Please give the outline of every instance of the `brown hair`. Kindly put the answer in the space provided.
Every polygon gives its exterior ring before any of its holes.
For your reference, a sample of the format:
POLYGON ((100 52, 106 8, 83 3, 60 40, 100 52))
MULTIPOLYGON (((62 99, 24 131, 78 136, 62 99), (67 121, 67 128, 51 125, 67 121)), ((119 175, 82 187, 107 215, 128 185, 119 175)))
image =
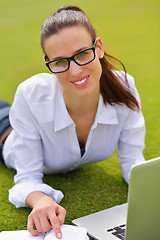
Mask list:
MULTIPOLYGON (((100 92, 103 98, 104 103, 107 104, 107 103, 111 105, 116 104, 120 105, 124 104, 128 107, 133 110, 139 110, 139 104, 137 100, 132 92, 127 80, 127 76, 125 67, 119 60, 105 52, 104 57, 100 61, 102 68, 102 74, 100 80, 100 92), (116 75, 114 70, 117 70, 111 60, 115 60, 115 61, 120 63, 125 73, 125 80, 120 80, 120 76, 116 75)), ((79 7, 73 6, 64 6, 60 8, 54 13, 47 18, 44 23, 41 30, 40 39, 41 46, 44 53, 45 53, 43 46, 44 40, 52 35, 57 33, 63 29, 69 27, 80 25, 85 27, 91 35, 93 44, 97 36, 96 37, 96 32, 87 16, 85 14, 79 7)))

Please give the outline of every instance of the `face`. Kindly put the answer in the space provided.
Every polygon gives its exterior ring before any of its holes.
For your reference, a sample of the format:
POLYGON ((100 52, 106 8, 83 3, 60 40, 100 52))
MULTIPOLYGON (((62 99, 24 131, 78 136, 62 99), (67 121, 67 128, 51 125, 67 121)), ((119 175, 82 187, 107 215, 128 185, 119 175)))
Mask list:
MULTIPOLYGON (((104 53, 101 41, 98 37, 97 39, 97 46, 95 50, 96 57, 92 62, 86 65, 82 66, 77 65, 75 62, 71 61, 69 70, 65 72, 56 74, 57 78, 61 85, 63 90, 63 95, 69 94, 69 96, 93 96, 99 92, 99 82, 102 72, 101 65, 99 59, 104 53)), ((53 35, 44 41, 44 50, 50 61, 55 59, 60 58, 70 57, 79 52, 93 46, 92 39, 89 33, 85 27, 79 26, 67 28, 63 30, 58 33, 53 35)))

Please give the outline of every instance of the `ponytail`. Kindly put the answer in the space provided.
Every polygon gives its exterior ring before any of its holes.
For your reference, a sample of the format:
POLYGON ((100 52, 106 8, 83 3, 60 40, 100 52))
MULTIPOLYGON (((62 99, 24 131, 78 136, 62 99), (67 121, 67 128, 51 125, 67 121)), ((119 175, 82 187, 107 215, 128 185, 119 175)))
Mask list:
POLYGON ((105 52, 104 57, 100 60, 102 68, 102 75, 100 79, 100 91, 103 98, 104 103, 107 104, 107 103, 111 105, 115 104, 119 104, 120 105, 124 104, 128 107, 133 110, 138 110, 140 109, 139 104, 137 100, 134 96, 129 86, 127 78, 127 74, 126 69, 124 65, 121 61, 105 52), (115 74, 118 69, 112 64, 111 65, 111 60, 114 60, 119 63, 123 67, 125 80, 120 79, 120 76, 119 76, 115 74))

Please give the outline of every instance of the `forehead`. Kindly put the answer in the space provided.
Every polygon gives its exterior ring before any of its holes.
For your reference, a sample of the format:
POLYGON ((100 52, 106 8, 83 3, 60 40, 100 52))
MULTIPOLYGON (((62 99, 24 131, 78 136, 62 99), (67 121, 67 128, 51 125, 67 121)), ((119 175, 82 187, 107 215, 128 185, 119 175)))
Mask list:
POLYGON ((70 56, 80 49, 90 47, 92 46, 92 39, 90 34, 86 28, 82 26, 76 26, 74 27, 66 28, 55 34, 51 36, 47 39, 44 42, 44 49, 46 54, 49 58, 63 56, 70 56))

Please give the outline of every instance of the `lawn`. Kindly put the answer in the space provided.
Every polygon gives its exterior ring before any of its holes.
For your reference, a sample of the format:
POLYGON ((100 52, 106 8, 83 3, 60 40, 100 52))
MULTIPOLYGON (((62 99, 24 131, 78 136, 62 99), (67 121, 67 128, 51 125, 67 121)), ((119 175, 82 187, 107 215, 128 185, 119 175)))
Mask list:
MULTIPOLYGON (((146 123, 146 146, 144 151, 144 155, 146 159, 160 156, 160 102, 159 92, 160 86, 159 67, 160 47, 160 32, 159 27, 160 17, 159 13, 160 7, 160 2, 157 0, 128 0, 87 0, 75 1, 61 0, 56 1, 46 0, 45 1, 39 0, 0 0, 0 48, 1 52, 0 63, 0 78, 1 84, 0 93, 0 97, 12 103, 17 86, 21 82, 33 75, 42 72, 48 72, 43 62, 43 54, 40 48, 39 39, 39 35, 41 27, 46 17, 62 5, 74 4, 80 6, 88 15, 96 29, 98 34, 102 39, 105 48, 107 52, 120 59, 125 65, 128 71, 135 79, 136 85, 140 94, 142 103, 142 107, 146 123)), ((71 224, 72 219, 87 214, 123 203, 127 201, 127 194, 128 188, 122 177, 119 161, 116 151, 110 158, 103 162, 88 166, 84 168, 65 175, 47 176, 44 177, 44 182, 49 184, 55 188, 62 190, 65 196, 61 204, 67 211, 66 219, 65 223, 71 224)), ((31 210, 25 208, 17 209, 8 202, 8 190, 14 185, 13 178, 16 172, 0 166, 0 231, 9 230, 26 229, 27 217, 31 210)))

